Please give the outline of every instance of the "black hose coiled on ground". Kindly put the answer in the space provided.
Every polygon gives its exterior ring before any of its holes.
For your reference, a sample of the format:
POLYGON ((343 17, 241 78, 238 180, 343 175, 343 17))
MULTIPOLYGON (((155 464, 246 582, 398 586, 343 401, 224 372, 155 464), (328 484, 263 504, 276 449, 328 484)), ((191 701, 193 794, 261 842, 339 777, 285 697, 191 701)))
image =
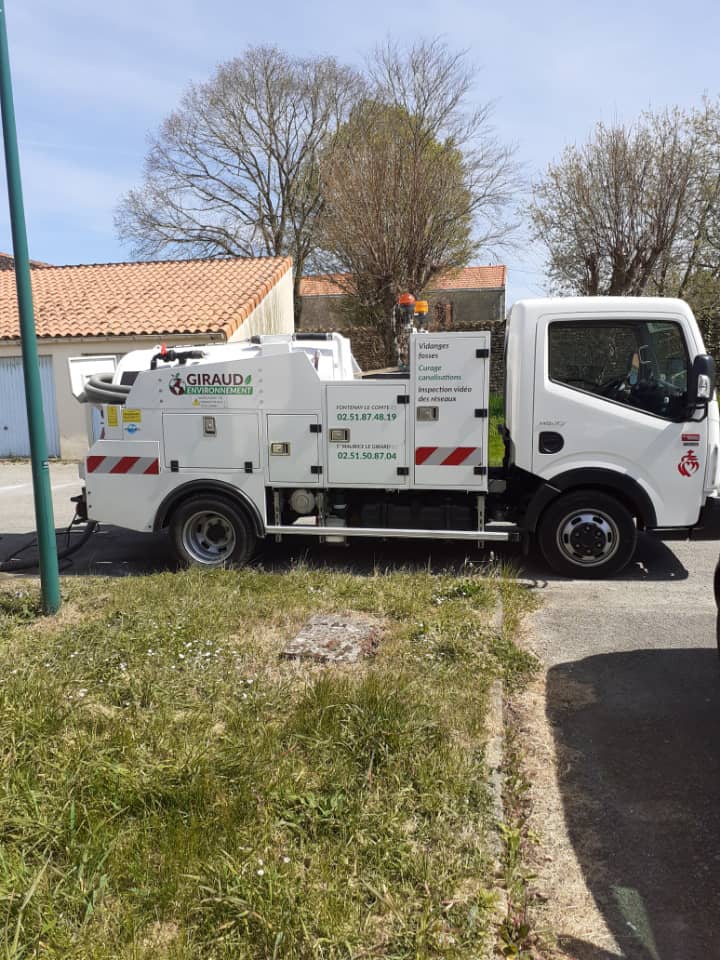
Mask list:
MULTIPOLYGON (((66 546, 58 551, 58 560, 63 561, 71 556, 84 546, 98 526, 97 520, 88 522, 79 539, 74 543, 70 544, 70 538, 75 521, 74 517, 68 528, 55 529, 56 536, 65 535, 67 539, 66 546)), ((38 543, 34 539, 16 551, 12 557, 0 562, 0 572, 11 573, 32 569, 39 565, 39 559, 35 557, 27 559, 19 559, 18 554, 22 553, 38 543)))

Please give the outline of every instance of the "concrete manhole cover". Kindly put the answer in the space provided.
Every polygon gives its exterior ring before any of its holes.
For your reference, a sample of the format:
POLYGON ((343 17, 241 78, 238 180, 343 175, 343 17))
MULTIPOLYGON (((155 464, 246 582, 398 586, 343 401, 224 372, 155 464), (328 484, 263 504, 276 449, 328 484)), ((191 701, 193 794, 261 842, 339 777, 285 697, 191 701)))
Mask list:
POLYGON ((380 639, 382 623, 369 617, 356 616, 314 615, 304 625, 299 634, 288 642, 280 655, 289 659, 303 659, 321 663, 356 663, 375 654, 380 639))

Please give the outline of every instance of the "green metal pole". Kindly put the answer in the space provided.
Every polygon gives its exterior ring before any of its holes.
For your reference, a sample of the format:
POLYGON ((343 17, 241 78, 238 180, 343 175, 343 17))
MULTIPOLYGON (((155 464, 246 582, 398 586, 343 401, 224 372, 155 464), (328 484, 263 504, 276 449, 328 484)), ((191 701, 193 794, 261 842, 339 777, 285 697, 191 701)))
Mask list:
POLYGON ((43 613, 54 614, 60 607, 59 573, 40 376, 31 286, 29 259, 21 181, 7 36, 5 0, 0 0, 0 101, 15 268, 16 286, 19 311, 27 413, 28 418, 37 533, 39 549, 43 613))

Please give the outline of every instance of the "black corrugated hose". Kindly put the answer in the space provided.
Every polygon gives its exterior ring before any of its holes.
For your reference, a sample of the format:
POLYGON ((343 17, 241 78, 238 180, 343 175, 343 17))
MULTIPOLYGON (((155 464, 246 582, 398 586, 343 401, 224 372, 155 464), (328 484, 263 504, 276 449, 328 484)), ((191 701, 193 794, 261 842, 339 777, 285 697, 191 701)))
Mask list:
MULTIPOLYGON (((58 550, 58 560, 61 562, 68 559, 84 545, 95 531, 98 525, 97 521, 89 521, 80 534, 79 539, 71 544, 71 535, 79 520, 77 513, 67 528, 60 528, 55 531, 57 537, 66 536, 66 544, 64 548, 58 550)), ((11 573, 33 569, 39 565, 38 557, 23 559, 18 556, 38 544, 36 537, 20 548, 10 557, 0 562, 0 572, 11 573)))
POLYGON ((113 374, 109 373, 95 376, 88 379, 84 387, 84 395, 81 399, 85 402, 100 404, 109 404, 120 405, 125 404, 128 395, 132 389, 130 385, 116 384, 112 382, 113 374))

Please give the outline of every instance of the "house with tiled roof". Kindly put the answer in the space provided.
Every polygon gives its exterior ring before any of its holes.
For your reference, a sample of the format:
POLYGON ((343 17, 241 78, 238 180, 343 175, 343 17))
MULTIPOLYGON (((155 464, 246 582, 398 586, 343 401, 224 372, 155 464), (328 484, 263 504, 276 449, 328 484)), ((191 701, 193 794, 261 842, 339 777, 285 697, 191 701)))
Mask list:
MULTIPOLYGON (((507 269, 505 265, 485 265, 481 266, 468 266, 444 273, 435 278, 424 291, 412 291, 418 298, 422 296, 429 304, 429 324, 444 329, 489 329, 493 337, 493 356, 492 375, 494 389, 500 389, 502 377, 502 354, 503 350, 507 269)), ((324 330, 337 329, 348 332, 353 344, 353 351, 361 366, 366 369, 382 364, 383 349, 381 339, 374 329, 350 324, 351 311, 346 308, 352 297, 352 277, 346 273, 303 277, 299 286, 302 300, 301 325, 304 330, 324 330)))
MULTIPOLYGON (((0 271, 14 271, 14 259, 11 254, 0 252, 0 271)), ((44 267, 50 265, 40 261, 30 260, 30 267, 44 267)))
MULTIPOLYGON (((292 262, 290 258, 232 258, 61 266, 38 265, 31 272, 49 455, 72 459, 81 457, 86 451, 89 408, 76 402, 70 390, 68 358, 78 356, 104 356, 115 359, 131 351, 165 343, 169 345, 237 341, 259 334, 293 332, 292 262)), ((0 268, 0 457, 29 455, 22 375, 19 321, 13 270, 0 268)))

